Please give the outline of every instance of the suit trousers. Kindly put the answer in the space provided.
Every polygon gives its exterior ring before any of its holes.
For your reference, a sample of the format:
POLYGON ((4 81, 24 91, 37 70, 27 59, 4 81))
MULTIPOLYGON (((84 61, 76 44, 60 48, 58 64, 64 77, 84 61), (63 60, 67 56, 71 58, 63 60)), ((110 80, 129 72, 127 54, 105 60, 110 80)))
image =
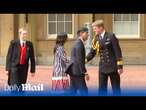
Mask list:
POLYGON ((27 79, 28 65, 17 65, 17 67, 12 68, 10 74, 9 72, 8 83, 9 86, 14 86, 15 88, 15 86, 19 88, 21 88, 22 84, 25 84, 27 79))
POLYGON ((70 85, 71 95, 76 95, 77 93, 77 89, 79 91, 80 95, 84 95, 83 96, 88 94, 88 89, 86 84, 85 77, 83 76, 78 76, 80 77, 76 76, 70 76, 70 85))

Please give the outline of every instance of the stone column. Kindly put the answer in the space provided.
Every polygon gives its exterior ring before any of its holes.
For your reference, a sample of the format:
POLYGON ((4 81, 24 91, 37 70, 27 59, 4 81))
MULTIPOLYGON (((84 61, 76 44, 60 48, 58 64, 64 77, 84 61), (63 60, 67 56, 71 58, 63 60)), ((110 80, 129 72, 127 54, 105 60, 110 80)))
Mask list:
POLYGON ((29 35, 28 39, 31 41, 32 41, 34 48, 35 56, 36 54, 36 44, 37 46, 36 37, 36 29, 37 31, 36 26, 37 28, 36 23, 36 18, 35 20, 36 16, 35 14, 28 14, 28 37, 29 35))
POLYGON ((6 57, 8 49, 10 42, 10 41, 14 39, 14 15, 12 14, 0 14, 0 65, 5 65, 6 57))

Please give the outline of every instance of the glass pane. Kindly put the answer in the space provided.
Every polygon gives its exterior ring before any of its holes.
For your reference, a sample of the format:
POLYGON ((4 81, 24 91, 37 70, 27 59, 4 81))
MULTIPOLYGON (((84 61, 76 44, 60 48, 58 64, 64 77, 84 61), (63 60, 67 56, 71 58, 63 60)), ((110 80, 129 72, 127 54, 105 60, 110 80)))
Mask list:
POLYGON ((65 21, 72 21, 72 14, 65 14, 65 21))
POLYGON ((121 21, 121 14, 114 14, 114 21, 121 21))
POLYGON ((56 34, 56 23, 48 23, 48 34, 56 34))
POLYGON ((131 14, 123 14, 123 21, 131 21, 131 14))
POLYGON ((114 22, 113 30, 115 34, 122 35, 138 35, 138 24, 139 26, 138 21, 138 14, 121 14, 115 14, 114 16, 116 19, 114 22), (118 18, 118 16, 120 15, 120 17, 121 15, 121 20, 117 19, 120 18, 119 16, 118 18))
POLYGON ((133 21, 131 24, 131 28, 130 29, 131 33, 136 35, 137 33, 138 35, 138 22, 137 21, 133 21))
POLYGON ((115 22, 114 25, 114 31, 116 34, 125 35, 134 35, 138 34, 138 22, 133 21, 135 22, 126 21, 122 22, 118 21, 119 22, 115 22))
POLYGON ((48 14, 48 20, 51 21, 56 21, 56 14, 48 14))
POLYGON ((69 33, 67 34, 72 34, 72 22, 66 22, 65 25, 65 32, 69 33))
POLYGON ((134 21, 138 21, 138 14, 132 14, 131 16, 131 20, 134 21))
POLYGON ((58 22, 57 25, 57 33, 64 32, 64 22, 58 22))
POLYGON ((57 21, 64 21, 64 14, 57 14, 57 21))

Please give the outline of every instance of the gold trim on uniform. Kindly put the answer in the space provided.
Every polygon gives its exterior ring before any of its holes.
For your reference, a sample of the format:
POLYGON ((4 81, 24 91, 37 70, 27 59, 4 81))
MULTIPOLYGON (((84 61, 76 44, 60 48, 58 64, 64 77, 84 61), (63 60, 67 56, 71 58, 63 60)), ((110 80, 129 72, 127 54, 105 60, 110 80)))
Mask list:
POLYGON ((86 64, 88 62, 86 57, 85 62, 86 64))
POLYGON ((117 61, 117 65, 123 65, 123 60, 119 60, 121 61, 117 61))
POLYGON ((96 34, 93 38, 92 43, 92 47, 95 51, 97 47, 97 42, 96 44, 97 40, 96 42, 97 35, 96 34))
POLYGON ((95 41, 95 37, 92 41, 92 47, 95 51, 96 49, 97 55, 99 52, 99 41, 95 41), (95 44, 95 42, 96 42, 96 43, 95 44))
POLYGON ((99 46, 100 48, 99 43, 98 41, 96 42, 97 48, 96 52, 97 50, 97 54, 99 54, 99 46))

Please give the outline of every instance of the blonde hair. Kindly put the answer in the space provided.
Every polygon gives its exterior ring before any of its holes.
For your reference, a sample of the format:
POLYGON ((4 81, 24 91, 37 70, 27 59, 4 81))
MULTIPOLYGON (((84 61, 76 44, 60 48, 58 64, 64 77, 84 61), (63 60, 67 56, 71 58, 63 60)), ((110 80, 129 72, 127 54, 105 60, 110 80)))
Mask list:
POLYGON ((101 20, 96 20, 96 21, 92 23, 92 27, 95 26, 99 27, 103 27, 104 29, 104 22, 101 18, 101 20))

